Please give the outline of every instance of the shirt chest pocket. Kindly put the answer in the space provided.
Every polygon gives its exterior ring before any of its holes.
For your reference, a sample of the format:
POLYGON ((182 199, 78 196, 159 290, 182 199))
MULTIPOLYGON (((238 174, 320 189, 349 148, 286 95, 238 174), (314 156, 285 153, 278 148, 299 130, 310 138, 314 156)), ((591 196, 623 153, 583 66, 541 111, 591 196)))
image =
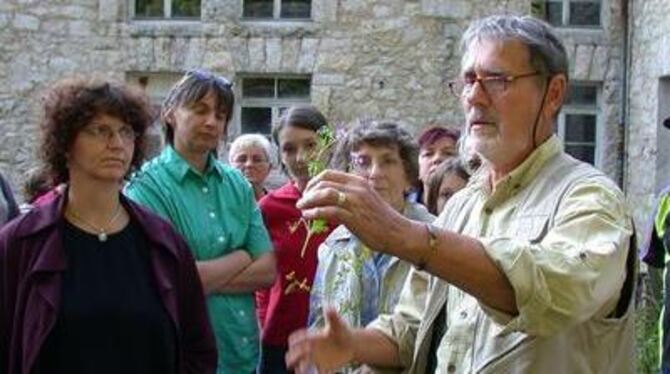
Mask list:
POLYGON ((533 214, 521 215, 512 219, 509 230, 505 235, 513 235, 513 238, 519 240, 527 241, 533 244, 539 243, 546 235, 549 229, 549 214, 541 213, 533 214))

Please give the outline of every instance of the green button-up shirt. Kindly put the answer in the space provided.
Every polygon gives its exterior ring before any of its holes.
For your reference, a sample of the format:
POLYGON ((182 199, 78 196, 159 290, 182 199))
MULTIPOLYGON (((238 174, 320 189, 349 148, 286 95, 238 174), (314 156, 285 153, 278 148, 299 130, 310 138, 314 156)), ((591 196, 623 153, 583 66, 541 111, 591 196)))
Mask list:
POLYGON ((634 321, 630 294, 622 291, 625 279, 628 285, 635 279, 634 268, 635 253, 631 248, 632 222, 624 203, 623 195, 616 185, 595 169, 564 154, 559 140, 553 136, 491 190, 486 174, 474 178, 466 188, 452 197, 436 222, 438 226, 479 239, 488 255, 506 276, 514 289, 518 315, 512 316, 488 307, 472 296, 438 278, 416 270, 411 272, 393 314, 381 316, 371 324, 398 343, 402 363, 412 373, 425 373, 433 334, 437 334, 437 373, 634 373, 634 321), (439 314, 445 318, 442 331, 436 333, 434 327, 439 314))
MULTIPOLYGON (((202 174, 190 166, 172 147, 168 146, 158 157, 146 163, 125 188, 125 193, 131 198, 148 207, 171 222, 185 239, 197 260, 211 260, 225 255, 237 249, 245 249, 254 259, 271 250, 271 243, 255 200, 252 188, 243 176, 236 170, 219 162, 211 155, 208 161, 206 171, 202 174)), ((249 373, 254 371, 258 361, 258 332, 253 295, 248 294, 224 294, 210 295, 207 300, 210 319, 216 336, 219 355, 218 373, 249 373)))

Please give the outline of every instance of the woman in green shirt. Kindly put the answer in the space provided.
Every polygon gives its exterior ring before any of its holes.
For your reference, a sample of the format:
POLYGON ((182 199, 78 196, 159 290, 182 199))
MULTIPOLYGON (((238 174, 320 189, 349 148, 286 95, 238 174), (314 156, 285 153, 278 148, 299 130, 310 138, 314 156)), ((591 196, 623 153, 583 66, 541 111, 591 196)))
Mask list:
POLYGON ((275 276, 275 263, 270 241, 257 205, 252 188, 239 171, 218 161, 215 156, 216 149, 223 138, 233 109, 234 98, 230 83, 222 77, 203 71, 189 71, 170 91, 161 111, 161 119, 164 125, 167 145, 160 155, 146 163, 126 188, 127 195, 152 209, 170 221, 187 241, 197 261, 198 272, 205 290, 210 318, 216 337, 219 356, 218 373, 250 373, 255 370, 258 360, 258 328, 256 319, 253 292, 271 285, 275 276))

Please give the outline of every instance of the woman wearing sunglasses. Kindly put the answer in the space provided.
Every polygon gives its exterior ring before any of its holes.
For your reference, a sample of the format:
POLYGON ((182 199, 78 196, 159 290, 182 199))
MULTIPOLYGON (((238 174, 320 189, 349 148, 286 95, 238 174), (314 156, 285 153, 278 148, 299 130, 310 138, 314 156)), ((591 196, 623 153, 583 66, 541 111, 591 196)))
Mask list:
POLYGON ((128 195, 169 220, 185 238, 197 261, 198 272, 206 294, 209 314, 216 337, 219 356, 217 373, 251 373, 255 371, 259 355, 259 337, 253 292, 271 285, 275 276, 275 264, 270 240, 262 219, 252 188, 239 171, 217 160, 215 154, 219 144, 223 141, 232 112, 234 100, 231 84, 222 77, 204 71, 194 70, 188 72, 171 89, 163 105, 161 116, 168 146, 155 158, 143 166, 126 188, 128 195))

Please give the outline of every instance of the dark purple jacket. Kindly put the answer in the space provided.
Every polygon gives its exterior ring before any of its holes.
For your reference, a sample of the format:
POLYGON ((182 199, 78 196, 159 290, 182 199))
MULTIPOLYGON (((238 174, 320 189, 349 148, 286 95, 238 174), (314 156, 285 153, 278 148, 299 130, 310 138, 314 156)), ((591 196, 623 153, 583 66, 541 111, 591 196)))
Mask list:
MULTIPOLYGON (((38 373, 34 367, 42 345, 53 327, 60 307, 62 273, 68 269, 62 242, 61 224, 64 198, 60 196, 53 201, 31 211, 3 227, 0 231, 0 373, 13 374, 38 373)), ((151 262, 154 277, 161 299, 175 326, 177 334, 179 373, 213 373, 216 367, 217 355, 214 338, 209 322, 203 291, 192 256, 185 242, 167 222, 127 199, 121 195, 121 201, 133 221, 139 224, 150 246, 151 262)))

